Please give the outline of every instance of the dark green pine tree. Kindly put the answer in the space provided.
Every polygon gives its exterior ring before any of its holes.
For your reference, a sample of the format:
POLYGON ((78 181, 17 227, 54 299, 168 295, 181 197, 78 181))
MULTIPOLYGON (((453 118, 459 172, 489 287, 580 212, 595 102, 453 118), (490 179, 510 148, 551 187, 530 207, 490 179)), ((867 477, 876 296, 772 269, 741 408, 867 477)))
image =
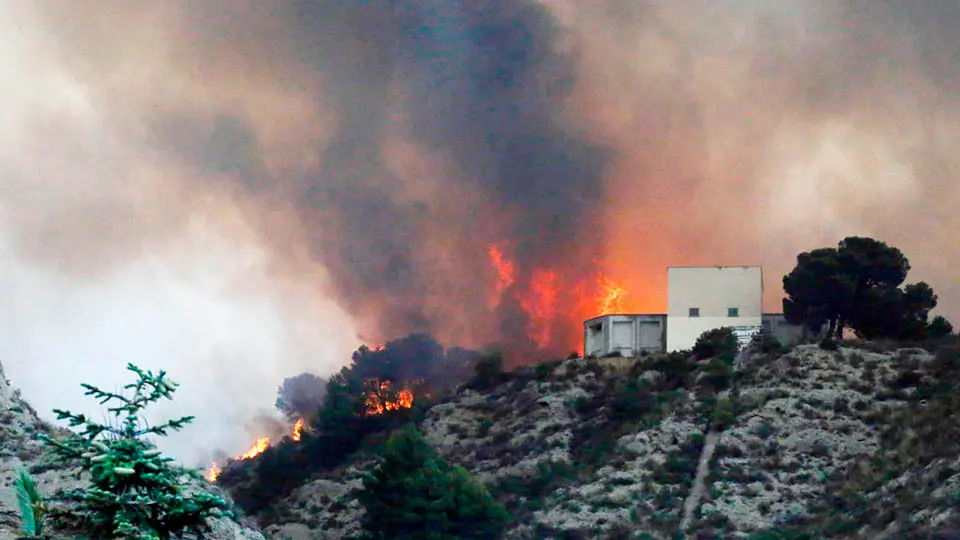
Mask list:
POLYGON ((366 510, 364 525, 368 539, 424 540, 495 539, 502 534, 508 516, 503 506, 495 501, 486 489, 462 467, 452 467, 429 446, 415 427, 406 426, 391 437, 381 457, 380 463, 364 480, 364 488, 360 495, 360 500, 366 510))
POLYGON ((128 363, 127 368, 138 376, 138 381, 124 386, 125 393, 107 392, 85 383, 86 394, 99 400, 101 404, 115 403, 106 410, 113 416, 113 423, 98 423, 82 415, 54 408, 58 419, 67 419, 71 428, 81 428, 64 439, 41 436, 58 456, 68 463, 79 462, 82 471, 89 473, 89 485, 76 500, 81 527, 94 538, 118 538, 142 540, 162 540, 181 537, 186 531, 200 535, 209 529, 206 518, 220 516, 232 517, 226 501, 218 496, 198 488, 201 477, 198 471, 186 469, 173 464, 173 458, 165 457, 146 437, 167 435, 170 430, 179 431, 193 420, 192 415, 149 427, 142 417, 142 410, 162 399, 171 399, 178 385, 167 378, 165 372, 153 373, 128 363), (186 479, 192 477, 198 482, 192 487, 186 479))

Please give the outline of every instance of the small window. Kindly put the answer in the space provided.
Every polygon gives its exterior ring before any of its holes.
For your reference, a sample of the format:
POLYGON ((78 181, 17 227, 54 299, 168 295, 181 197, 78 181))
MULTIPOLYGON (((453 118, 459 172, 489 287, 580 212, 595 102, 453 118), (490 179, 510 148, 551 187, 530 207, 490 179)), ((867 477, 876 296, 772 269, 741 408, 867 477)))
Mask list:
POLYGON ((689 308, 689 317, 699 317, 700 315, 700 309, 697 307, 692 307, 694 308, 689 308))
POLYGON ((732 308, 728 308, 728 317, 739 317, 739 308, 735 307, 730 307, 732 308))

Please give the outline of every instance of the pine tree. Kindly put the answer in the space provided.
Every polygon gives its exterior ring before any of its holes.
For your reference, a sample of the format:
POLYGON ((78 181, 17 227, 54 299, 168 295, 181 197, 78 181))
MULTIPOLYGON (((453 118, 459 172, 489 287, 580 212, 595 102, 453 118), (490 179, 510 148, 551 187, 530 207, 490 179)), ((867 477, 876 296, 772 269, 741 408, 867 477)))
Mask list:
POLYGON ((486 489, 462 467, 452 467, 429 446, 415 427, 407 426, 391 436, 381 457, 381 462, 364 480, 364 489, 360 494, 360 499, 366 510, 364 526, 369 539, 423 540, 494 539, 501 535, 507 520, 507 513, 503 506, 495 501, 486 489))
POLYGON ((168 379, 162 370, 157 375, 128 363, 127 369, 138 375, 138 381, 124 386, 124 390, 133 391, 131 396, 104 391, 85 383, 86 394, 99 400, 101 405, 116 402, 106 410, 117 420, 115 426, 96 423, 83 415, 54 408, 58 420, 67 419, 71 428, 82 427, 81 431, 72 433, 65 441, 44 437, 55 453, 68 463, 79 461, 83 471, 90 472, 91 484, 78 501, 85 528, 94 538, 119 538, 147 540, 176 538, 188 531, 200 534, 207 529, 206 518, 212 516, 230 516, 227 502, 218 496, 197 489, 188 494, 186 480, 192 477, 198 481, 202 478, 199 472, 171 465, 173 458, 162 456, 162 452, 144 437, 151 435, 166 436, 169 430, 178 431, 195 418, 188 416, 149 427, 140 415, 147 406, 165 398, 170 400, 178 385, 168 379))

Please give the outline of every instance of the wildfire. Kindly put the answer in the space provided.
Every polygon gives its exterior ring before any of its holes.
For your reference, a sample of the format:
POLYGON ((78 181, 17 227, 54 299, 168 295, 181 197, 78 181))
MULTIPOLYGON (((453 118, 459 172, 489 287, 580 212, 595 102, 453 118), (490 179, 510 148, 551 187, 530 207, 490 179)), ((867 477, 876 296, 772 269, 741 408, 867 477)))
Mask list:
POLYGON ((551 328, 556 311, 556 301, 559 291, 557 284, 557 275, 555 271, 536 269, 532 275, 530 292, 520 298, 520 304, 529 317, 528 333, 535 343, 542 348, 549 344, 551 336, 551 328))
POLYGON ((210 467, 205 474, 205 478, 210 482, 216 482, 216 481, 220 475, 221 470, 217 463, 213 462, 210 467))
MULTIPOLYGON (((248 451, 235 458, 241 460, 249 460, 264 452, 270 445, 271 440, 268 436, 257 439, 248 451)), ((205 473, 205 478, 210 482, 215 482, 220 476, 222 469, 217 462, 214 461, 205 473)), ((304 419, 299 419, 292 428, 291 437, 293 441, 297 442, 301 441, 304 424, 304 419)))
POLYGON ((264 437, 258 439, 248 451, 241 455, 239 459, 251 459, 256 456, 265 451, 269 447, 270 443, 270 437, 264 437))
POLYGON ((496 290, 498 298, 508 288, 514 283, 514 264, 506 258, 498 245, 493 245, 489 247, 488 254, 497 272, 498 280, 496 286, 496 290))
POLYGON ((602 314, 619 313, 623 311, 623 303, 627 290, 617 284, 605 276, 601 276, 599 280, 600 284, 600 292, 598 296, 597 307, 597 314, 602 314))
POLYGON ((409 408, 413 407, 414 395, 409 389, 403 389, 398 392, 395 399, 389 399, 389 394, 391 386, 390 381, 381 381, 375 390, 368 392, 366 399, 366 404, 367 408, 366 413, 369 416, 379 415, 385 412, 397 410, 404 408, 409 408))

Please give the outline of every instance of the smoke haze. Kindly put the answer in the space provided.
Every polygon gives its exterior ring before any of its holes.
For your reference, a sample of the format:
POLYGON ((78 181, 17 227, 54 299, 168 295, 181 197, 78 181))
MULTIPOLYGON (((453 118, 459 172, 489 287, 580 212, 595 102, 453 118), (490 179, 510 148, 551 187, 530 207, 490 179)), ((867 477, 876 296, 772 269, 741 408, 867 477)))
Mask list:
POLYGON ((162 412, 198 414, 197 425, 168 442, 179 458, 202 461, 213 449, 242 452, 251 435, 242 427, 272 402, 283 378, 307 371, 326 377, 347 362, 360 341, 379 342, 426 331, 448 346, 502 343, 531 355, 538 345, 554 353, 579 347, 579 321, 595 313, 596 280, 604 275, 627 288, 626 311, 663 312, 667 265, 763 264, 767 310, 779 312, 780 281, 800 251, 833 244, 847 235, 870 235, 903 249, 914 267, 909 280, 927 280, 940 295, 939 313, 960 320, 960 289, 950 270, 957 258, 960 134, 960 14, 954 2, 765 0, 665 2, 637 0, 290 1, 215 0, 181 3, 44 0, 0 5, 0 73, 5 87, 0 144, 0 354, 8 375, 38 409, 85 406, 78 383, 120 384, 126 361, 166 369, 183 384, 180 398, 162 412), (489 256, 494 245, 513 266, 498 273, 489 256))

